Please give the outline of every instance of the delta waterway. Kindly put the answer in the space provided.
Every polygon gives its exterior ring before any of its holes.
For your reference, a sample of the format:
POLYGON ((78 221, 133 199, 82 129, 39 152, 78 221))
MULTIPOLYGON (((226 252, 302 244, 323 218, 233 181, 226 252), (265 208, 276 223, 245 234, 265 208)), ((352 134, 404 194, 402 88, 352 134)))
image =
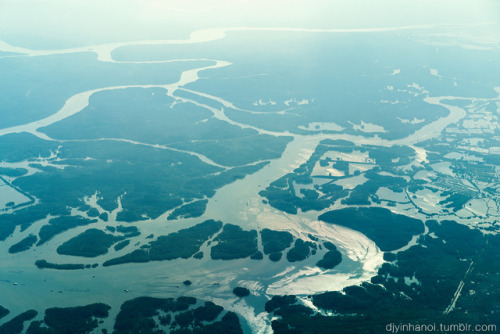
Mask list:
MULTIPOLYGON (((383 262, 382 253, 371 240, 356 231, 317 221, 318 212, 290 215, 274 209, 263 203, 258 193, 272 182, 305 162, 322 139, 345 139, 356 143, 388 146, 396 144, 414 145, 419 142, 437 136, 445 127, 462 119, 466 113, 459 107, 446 105, 442 101, 461 97, 428 97, 425 102, 445 107, 450 113, 405 138, 392 141, 374 137, 320 134, 294 135, 282 156, 255 173, 219 189, 209 201, 205 214, 200 218, 166 222, 166 215, 138 224, 144 241, 148 234, 163 235, 194 225, 206 219, 216 219, 228 223, 240 225, 246 229, 264 229, 285 230, 302 237, 311 234, 323 241, 333 241, 343 254, 343 262, 333 270, 323 271, 314 266, 317 258, 291 264, 285 260, 275 263, 266 258, 260 261, 247 259, 226 261, 215 261, 206 256, 201 260, 192 259, 132 264, 73 271, 41 270, 34 267, 34 260, 41 259, 57 263, 79 263, 79 258, 57 255, 56 249, 61 243, 82 232, 88 227, 77 228, 56 237, 46 244, 29 251, 13 255, 8 253, 9 247, 31 233, 35 234, 49 218, 35 224, 23 232, 16 230, 13 236, 0 244, 0 251, 3 255, 0 261, 0 292, 3 305, 12 312, 3 321, 29 309, 40 310, 39 319, 46 308, 84 305, 96 302, 103 302, 112 306, 110 317, 105 322, 105 327, 111 329, 120 305, 127 300, 141 296, 173 297, 184 295, 212 301, 236 312, 246 320, 245 331, 255 333, 271 333, 270 321, 263 309, 264 302, 273 295, 294 294, 305 296, 317 292, 341 289, 346 286, 368 281, 383 262), (237 298, 231 293, 234 286, 245 286, 251 290, 253 296, 243 299, 237 298), (194 283, 185 287, 181 282, 188 279, 194 283)), ((88 104, 92 94, 106 90, 129 88, 164 88, 167 94, 174 96, 177 89, 197 80, 199 71, 231 65, 224 61, 214 61, 215 65, 185 71, 178 82, 165 85, 146 85, 106 87, 80 93, 69 98, 61 110, 39 121, 0 130, 0 135, 27 131, 44 139, 51 139, 37 130, 82 111, 88 104)), ((111 51, 117 47, 131 44, 119 44, 66 50, 67 53, 89 51, 97 52, 101 61, 112 61, 111 51)), ((232 121, 220 110, 202 105, 212 111, 217 118, 237 126, 255 129, 260 133, 276 135, 292 135, 288 133, 276 133, 232 121)), ((224 32, 207 30, 192 35, 191 43, 224 37, 224 32)), ((8 46, 0 43, 0 51, 20 52, 35 56, 47 53, 8 46)), ((134 245, 129 245, 112 258, 130 252, 134 245)), ((106 255, 96 259, 95 263, 102 263, 112 257, 106 255)), ((196 154, 204 162, 214 164, 209 158, 196 154)), ((108 225, 112 225, 116 216, 114 211, 108 225)), ((135 44, 156 44, 155 40, 135 44)), ((191 100, 179 98, 185 102, 197 103, 191 100)), ((202 247, 207 255, 207 244, 202 247)), ((51 52, 64 53, 65 49, 51 52)), ((170 41, 182 43, 187 41, 170 41)))

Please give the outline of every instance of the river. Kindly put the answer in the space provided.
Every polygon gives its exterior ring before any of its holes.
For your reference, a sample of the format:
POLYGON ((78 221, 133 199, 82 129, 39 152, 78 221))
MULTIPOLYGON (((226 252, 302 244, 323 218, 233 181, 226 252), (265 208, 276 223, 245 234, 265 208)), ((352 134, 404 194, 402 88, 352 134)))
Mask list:
MULTIPOLYGON (((35 259, 45 259, 50 262, 63 263, 95 263, 81 259, 57 255, 56 249, 61 243, 82 232, 88 227, 77 228, 57 236, 50 242, 29 251, 14 255, 8 254, 8 247, 31 233, 35 234, 48 219, 38 222, 23 232, 18 230, 5 242, 0 243, 0 251, 3 255, 0 268, 2 304, 12 312, 5 320, 29 309, 43 310, 47 308, 83 305, 95 302, 103 302, 112 306, 111 315, 104 324, 110 329, 120 304, 132 298, 146 295, 168 297, 187 295, 212 301, 236 312, 246 320, 245 332, 271 333, 270 321, 262 307, 265 301, 273 295, 293 294, 306 295, 329 290, 339 290, 346 286, 368 281, 383 263, 382 254, 374 242, 357 231, 317 221, 317 213, 287 214, 264 204, 258 193, 270 183, 304 163, 322 139, 345 139, 356 143, 387 146, 396 145, 412 145, 439 135, 446 126, 457 122, 465 116, 465 111, 458 107, 445 104, 441 100, 461 97, 426 97, 425 102, 442 106, 448 110, 449 114, 423 127, 408 137, 390 141, 375 136, 369 137, 340 134, 334 135, 319 134, 297 135, 287 132, 274 132, 233 121, 225 115, 224 110, 211 107, 175 95, 177 90, 199 79, 199 71, 230 66, 229 61, 213 60, 216 64, 184 71, 177 82, 163 85, 137 85, 105 87, 79 93, 67 99, 65 105, 52 115, 34 122, 0 130, 0 136, 12 133, 29 132, 43 139, 53 140, 38 130, 72 116, 86 108, 92 95, 98 92, 130 88, 163 88, 167 95, 188 103, 195 103, 211 110, 216 118, 243 128, 251 128, 263 134, 292 136, 293 140, 289 143, 281 157, 255 173, 218 189, 214 197, 210 199, 203 217, 165 223, 168 212, 157 219, 137 224, 143 233, 137 240, 146 243, 145 237, 151 233, 161 235, 194 225, 206 219, 214 219, 252 229, 268 228, 288 231, 298 237, 307 238, 308 233, 317 236, 322 241, 330 241, 336 244, 343 255, 344 261, 333 270, 323 271, 315 266, 316 257, 292 264, 284 260, 274 263, 266 258, 260 261, 247 259, 227 261, 213 261, 206 256, 201 260, 192 259, 122 265, 75 271, 39 270, 34 265, 35 259), (253 297, 240 299, 231 294, 234 286, 245 286, 251 290, 253 297), (181 282, 188 279, 194 283, 185 287, 181 282)), ((223 37, 228 29, 213 29, 193 33, 187 41, 146 41, 50 51, 34 51, 0 44, 0 50, 25 53, 33 56, 50 54, 95 51, 99 56, 99 60, 115 62, 110 53, 120 46, 177 43, 199 43, 223 37)), ((231 102, 199 92, 189 91, 222 103, 225 107, 234 106, 231 102)), ((206 163, 226 168, 197 153, 182 151, 197 156, 206 163)), ((100 264, 118 254, 98 257, 95 262, 100 264)), ((117 254, 129 253, 134 246, 130 245, 117 254)), ((116 211, 107 225, 119 224, 113 220, 116 211)), ((425 157, 426 153, 419 149, 419 155, 425 157)), ((207 255, 208 245, 202 246, 207 255)), ((138 141, 131 144, 148 145, 138 141)))

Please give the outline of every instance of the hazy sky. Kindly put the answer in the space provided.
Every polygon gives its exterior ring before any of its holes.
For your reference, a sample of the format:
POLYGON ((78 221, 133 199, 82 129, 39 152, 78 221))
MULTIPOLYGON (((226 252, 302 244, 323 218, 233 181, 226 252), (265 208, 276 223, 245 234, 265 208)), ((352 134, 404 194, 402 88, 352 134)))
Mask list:
POLYGON ((10 43, 36 47, 72 46, 115 41, 185 37, 191 30, 207 27, 252 26, 313 27, 322 28, 363 27, 375 27, 438 23, 463 23, 493 21, 500 21, 500 1, 496 0, 344 0, 133 0, 0 0, 0 39, 10 43))

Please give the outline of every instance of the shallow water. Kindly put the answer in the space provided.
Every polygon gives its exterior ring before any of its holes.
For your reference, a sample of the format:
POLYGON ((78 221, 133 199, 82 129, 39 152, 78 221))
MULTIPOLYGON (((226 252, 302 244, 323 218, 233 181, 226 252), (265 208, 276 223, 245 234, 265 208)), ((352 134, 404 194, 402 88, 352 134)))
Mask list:
MULTIPOLYGON (((465 110, 440 102, 456 97, 426 97, 425 102, 448 108, 449 114, 423 127, 408 137, 392 141, 373 136, 368 137, 338 134, 334 135, 314 134, 304 136, 294 135, 280 159, 276 159, 257 172, 223 187, 209 201, 205 214, 200 218, 166 222, 167 213, 155 220, 138 223, 142 235, 117 254, 88 259, 57 255, 56 248, 65 241, 90 227, 102 228, 106 225, 116 225, 116 211, 110 215, 110 222, 77 228, 59 235, 44 245, 20 254, 12 255, 7 252, 9 247, 31 233, 37 234, 40 228, 48 219, 38 222, 23 232, 18 231, 0 245, 0 253, 5 254, 0 261, 0 291, 2 302, 12 312, 3 321, 29 309, 43 310, 50 307, 76 306, 102 301, 113 307, 112 314, 126 300, 145 295, 164 297, 187 295, 213 301, 241 315, 248 323, 247 331, 270 333, 270 322, 262 309, 263 301, 275 294, 308 294, 331 290, 339 290, 348 285, 359 284, 373 276, 383 262, 382 253, 370 239, 356 231, 318 221, 316 212, 289 215, 264 204, 258 193, 270 183, 304 163, 322 139, 345 139, 356 143, 387 146, 394 145, 412 145, 439 135, 444 128, 461 120, 465 115, 465 110), (201 248, 206 252, 203 260, 187 259, 139 264, 128 264, 75 271, 39 270, 33 265, 36 258, 58 263, 102 263, 110 258, 130 252, 136 241, 147 243, 145 237, 151 233, 162 235, 197 224, 205 219, 214 219, 241 226, 245 229, 261 229, 266 228, 289 231, 296 236, 306 239, 309 232, 324 241, 330 241, 336 244, 343 255, 343 262, 333 270, 323 271, 314 266, 319 255, 297 263, 290 263, 283 259, 276 264, 266 258, 261 261, 246 259, 227 261, 214 261, 208 258, 206 244, 201 248), (236 286, 247 286, 255 297, 241 300, 230 292, 236 286), (194 284, 186 288, 181 282, 190 279, 194 284)), ((29 132, 45 139, 50 139, 37 130, 76 114, 88 106, 91 95, 101 91, 130 88, 164 88, 167 95, 174 96, 176 90, 199 79, 199 71, 229 66, 229 62, 215 61, 215 65, 186 70, 177 82, 161 85, 138 85, 106 87, 79 93, 69 98, 62 109, 47 118, 27 124, 0 130, 0 135, 19 132, 29 132)), ((193 43, 223 38, 227 29, 215 29, 196 32, 187 41, 149 41, 113 44, 55 51, 35 51, 0 45, 0 50, 23 52, 32 55, 94 51, 99 55, 99 60, 114 62, 111 52, 120 46, 133 45, 171 44, 193 43)), ((272 132, 232 121, 221 110, 204 106, 212 111, 215 117, 234 125, 254 129, 260 133, 275 135, 291 135, 287 132, 272 132)), ((367 180, 361 176, 336 181, 346 188, 351 188, 367 180)), ((232 102, 198 92, 190 91, 222 103, 227 108, 236 108, 232 102)), ((436 198, 428 191, 418 195, 431 207, 436 198)), ((437 172, 447 173, 449 166, 433 165, 437 172)), ((474 203, 473 209, 484 211, 484 204, 474 203)), ((418 149, 419 156, 425 161, 426 150, 418 149)), ((324 33, 337 30, 318 29, 313 31, 324 33)), ((393 199, 395 194, 384 191, 386 197, 393 199)), ((96 197, 88 201, 96 207, 96 197)), ((371 30, 358 29, 350 32, 366 32, 371 30)), ((3 190, 0 186, 0 208, 3 190)), ((186 99, 179 99, 188 102, 197 102, 186 99)), ((370 127, 369 131, 381 129, 370 127)))

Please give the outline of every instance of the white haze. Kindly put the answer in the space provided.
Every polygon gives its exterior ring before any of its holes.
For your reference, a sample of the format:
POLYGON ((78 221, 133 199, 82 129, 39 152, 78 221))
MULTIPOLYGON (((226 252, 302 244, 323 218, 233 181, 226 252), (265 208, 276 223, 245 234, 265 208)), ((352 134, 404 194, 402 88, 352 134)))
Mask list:
POLYGON ((350 0, 346 1, 330 0, 130 0, 0 0, 0 39, 10 43, 33 48, 47 48, 80 46, 106 42, 151 39, 186 38, 191 31, 202 28, 247 26, 260 27, 349 28, 360 27, 364 28, 432 24, 455 24, 500 21, 500 1, 492 0, 456 0, 452 1, 426 0, 350 0))

